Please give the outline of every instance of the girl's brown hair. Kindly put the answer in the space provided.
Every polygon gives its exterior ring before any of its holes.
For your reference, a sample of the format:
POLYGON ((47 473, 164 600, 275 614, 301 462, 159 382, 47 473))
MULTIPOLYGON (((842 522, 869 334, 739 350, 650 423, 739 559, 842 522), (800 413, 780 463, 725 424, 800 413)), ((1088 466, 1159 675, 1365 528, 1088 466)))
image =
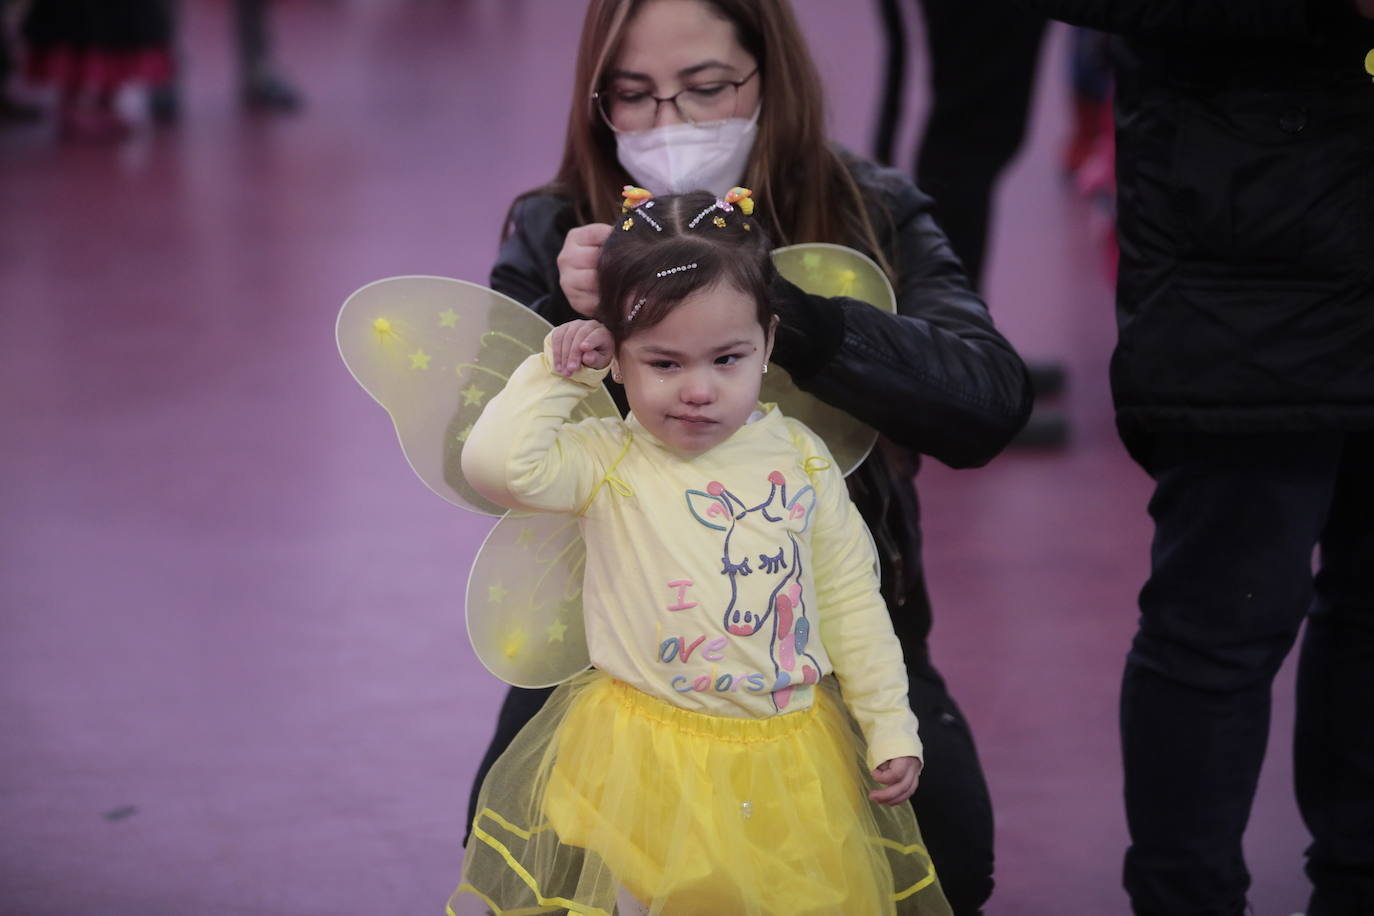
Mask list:
POLYGON ((612 233, 604 243, 598 265, 600 301, 596 318, 609 329, 618 347, 632 333, 657 324, 690 295, 723 283, 741 292, 755 301, 756 318, 766 334, 771 328, 774 311, 767 291, 775 273, 770 254, 771 242, 754 217, 746 216, 741 208, 721 204, 710 191, 698 191, 656 198, 616 218, 612 233))
MULTIPOLYGON (((733 24, 738 42, 758 62, 761 96, 758 132, 742 184, 754 190, 761 204, 755 214, 778 245, 830 241, 855 247, 875 258, 891 276, 893 272, 880 246, 862 194, 824 132, 824 106, 819 77, 788 0, 699 0, 733 24)), ((613 222, 618 212, 613 195, 632 180, 617 160, 615 135, 596 113, 593 96, 618 53, 626 25, 645 0, 590 0, 580 39, 563 159, 554 182, 528 193, 553 192, 572 200, 578 222, 613 222)))

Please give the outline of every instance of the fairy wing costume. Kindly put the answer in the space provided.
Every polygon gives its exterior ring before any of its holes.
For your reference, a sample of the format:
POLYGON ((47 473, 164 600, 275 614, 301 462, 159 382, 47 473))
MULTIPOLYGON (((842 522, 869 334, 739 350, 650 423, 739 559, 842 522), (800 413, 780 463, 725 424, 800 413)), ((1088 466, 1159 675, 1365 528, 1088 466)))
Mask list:
MULTIPOLYGON (((516 301, 478 284, 443 277, 405 276, 378 280, 355 291, 342 306, 335 331, 341 356, 357 382, 390 413, 409 465, 435 493, 465 510, 499 518, 484 541, 469 577, 465 602, 468 633, 478 658, 493 674, 512 685, 531 688, 557 685, 590 665, 582 620, 581 593, 585 549, 575 517, 508 511, 482 498, 463 478, 460 462, 466 436, 485 405, 526 357, 540 351, 551 324, 516 301)), ((816 243, 779 248, 772 254, 779 274, 812 295, 847 296, 895 312, 895 295, 882 270, 863 254, 842 246, 816 243)), ((821 435, 845 474, 862 462, 877 440, 875 431, 799 389, 776 363, 766 378, 761 395, 821 435)), ((604 386, 582 402, 572 420, 618 416, 616 406, 604 386)))

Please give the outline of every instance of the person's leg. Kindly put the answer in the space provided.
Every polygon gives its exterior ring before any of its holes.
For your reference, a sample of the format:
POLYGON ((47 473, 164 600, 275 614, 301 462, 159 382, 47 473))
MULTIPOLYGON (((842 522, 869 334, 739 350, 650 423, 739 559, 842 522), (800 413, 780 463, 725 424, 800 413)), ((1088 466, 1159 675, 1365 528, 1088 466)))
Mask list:
POLYGON ((173 61, 171 78, 160 84, 150 87, 148 99, 150 115, 155 122, 162 124, 173 124, 179 119, 181 111, 181 82, 184 65, 184 50, 181 46, 181 32, 182 12, 179 0, 162 0, 169 36, 169 54, 173 61))
POLYGON ((1329 519, 1320 544, 1321 567, 1316 579, 1316 595, 1303 641, 1298 678, 1298 712, 1295 736, 1295 777, 1299 806, 1315 840, 1308 851, 1307 871, 1315 886, 1306 916, 1359 916, 1374 913, 1374 472, 1374 433, 1347 436, 1329 519))
POLYGON ((884 82, 873 143, 873 153, 875 160, 884 165, 892 165, 896 133, 900 123, 906 85, 907 49, 904 19, 901 8, 902 0, 878 0, 885 44, 884 82))
MULTIPOLYGON (((921 0, 930 66, 931 107, 915 162, 915 182, 934 199, 934 214, 975 288, 983 288, 994 191, 999 177, 1017 153, 1023 141, 1046 20, 996 0, 921 0)), ((1020 447, 1058 447, 1067 441, 1070 429, 1062 411, 1038 408, 1012 445, 1020 447)), ((1058 394, 1064 384, 1064 369, 1060 363, 1032 361, 1028 366, 1038 399, 1058 394)))
POLYGON ((529 689, 512 687, 508 692, 501 706, 495 732, 474 778, 470 794, 464 840, 465 846, 475 817, 479 794, 487 775, 496 761, 522 729, 544 705, 554 688, 529 689))
POLYGON ((242 98, 243 102, 251 108, 289 111, 298 107, 301 101, 299 94, 277 71, 272 55, 271 34, 268 18, 267 0, 235 0, 235 26, 242 98))
POLYGON ((14 56, 12 48, 11 20, 10 9, 13 0, 0 0, 0 122, 31 122, 39 120, 42 115, 41 109, 22 101, 10 93, 10 80, 14 71, 14 56))
POLYGON ((908 660, 909 701, 918 718, 925 751, 925 767, 912 803, 940 883, 955 916, 977 916, 991 895, 994 885, 993 821, 989 793, 968 723, 948 692, 943 679, 923 655, 908 660))
POLYGON ((1149 509, 1155 523, 1150 576, 1140 595, 1140 625, 1127 659, 1121 695, 1121 722, 1127 819, 1132 841, 1125 858, 1124 882, 1138 916, 1238 916, 1244 912, 1249 881, 1241 847, 1269 731, 1271 682, 1293 642, 1312 598, 1311 558, 1331 501, 1340 447, 1339 434, 1223 436, 1200 433, 1160 433, 1134 449, 1157 484, 1149 509))
POLYGON ((993 190, 998 176, 1018 151, 1024 136, 1037 62, 1046 20, 995 0, 921 0, 927 37, 932 104, 914 169, 917 184, 934 198, 935 215, 975 286, 981 285, 993 190))

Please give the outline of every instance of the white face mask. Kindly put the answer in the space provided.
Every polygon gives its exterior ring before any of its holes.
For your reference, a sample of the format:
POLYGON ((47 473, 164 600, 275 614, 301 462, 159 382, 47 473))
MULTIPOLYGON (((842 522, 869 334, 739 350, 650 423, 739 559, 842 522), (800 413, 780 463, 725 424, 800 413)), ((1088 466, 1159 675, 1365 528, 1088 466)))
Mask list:
POLYGON ((657 194, 673 194, 702 189, 708 190, 722 198, 731 187, 741 184, 756 135, 760 105, 749 118, 733 118, 698 126, 686 123, 669 125, 631 133, 616 134, 618 160, 637 184, 657 194))

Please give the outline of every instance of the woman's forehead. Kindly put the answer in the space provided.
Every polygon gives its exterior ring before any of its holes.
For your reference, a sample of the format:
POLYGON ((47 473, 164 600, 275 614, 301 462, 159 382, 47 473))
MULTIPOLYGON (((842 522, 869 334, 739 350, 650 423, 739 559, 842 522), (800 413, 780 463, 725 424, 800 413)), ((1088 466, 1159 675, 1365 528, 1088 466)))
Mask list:
POLYGON ((752 62, 737 38, 733 24, 703 0, 651 0, 641 7, 627 25, 621 45, 610 66, 611 74, 637 74, 658 82, 686 78, 694 73, 725 76, 729 70, 739 70, 752 62))

